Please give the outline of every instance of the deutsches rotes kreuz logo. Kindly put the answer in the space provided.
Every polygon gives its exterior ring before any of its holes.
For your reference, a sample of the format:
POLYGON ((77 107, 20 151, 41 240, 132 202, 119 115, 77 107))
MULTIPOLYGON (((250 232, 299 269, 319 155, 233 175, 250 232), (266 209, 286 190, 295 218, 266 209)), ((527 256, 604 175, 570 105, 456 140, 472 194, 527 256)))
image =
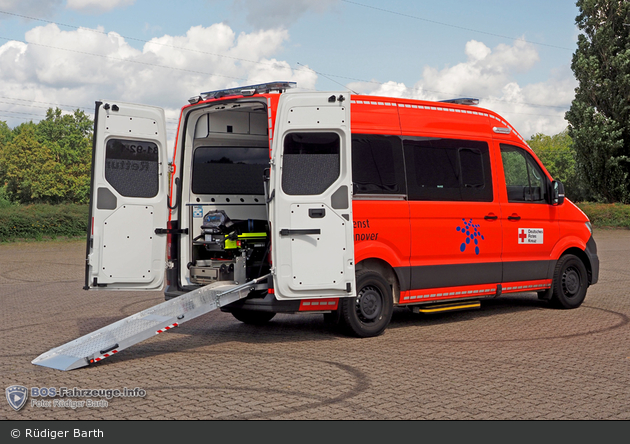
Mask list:
POLYGON ((26 403, 28 396, 28 391, 26 387, 18 385, 14 385, 6 388, 6 397, 10 406, 16 411, 19 411, 26 403))

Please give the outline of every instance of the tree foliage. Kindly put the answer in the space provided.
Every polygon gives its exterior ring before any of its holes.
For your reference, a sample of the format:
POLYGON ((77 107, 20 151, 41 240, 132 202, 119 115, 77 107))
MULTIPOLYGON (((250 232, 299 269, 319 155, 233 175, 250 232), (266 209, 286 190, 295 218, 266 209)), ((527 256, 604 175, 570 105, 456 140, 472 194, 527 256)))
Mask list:
POLYGON ((630 202, 630 25, 630 4, 627 0, 577 0, 580 13, 576 18, 576 24, 581 31, 571 65, 579 85, 576 89, 576 95, 566 116, 570 124, 569 133, 574 143, 577 170, 596 197, 609 202, 630 202))
POLYGON ((15 202, 24 203, 40 202, 51 203, 71 202, 82 203, 88 202, 91 157, 92 121, 84 112, 78 110, 71 114, 63 114, 59 108, 47 110, 46 118, 36 124, 31 122, 20 125, 7 133, 5 124, 0 126, 0 179, 4 185, 6 197, 15 202))
POLYGON ((561 133, 551 136, 540 133, 535 134, 527 143, 533 150, 554 179, 559 180, 564 184, 566 196, 576 202, 590 200, 592 197, 584 183, 585 183, 577 168, 576 155, 572 138, 570 137, 567 129, 561 133))

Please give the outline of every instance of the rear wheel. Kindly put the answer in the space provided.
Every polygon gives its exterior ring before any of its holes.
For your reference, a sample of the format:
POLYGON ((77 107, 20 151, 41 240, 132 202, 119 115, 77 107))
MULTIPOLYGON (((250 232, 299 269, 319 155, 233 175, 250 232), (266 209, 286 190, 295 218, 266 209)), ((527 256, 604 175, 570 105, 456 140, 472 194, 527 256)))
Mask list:
POLYGON ((580 306, 585 298, 588 285, 588 279, 586 267, 577 256, 570 254, 561 257, 556 266, 553 281, 553 294, 551 300, 554 305, 560 308, 569 309, 576 308, 580 306))
POLYGON ((347 333, 360 337, 371 337, 380 335, 390 322, 393 311, 393 299, 391 286, 380 274, 373 271, 366 270, 358 272, 356 276, 357 286, 357 295, 352 298, 344 298, 340 300, 341 310, 341 318, 347 333))
POLYGON ((327 325, 334 328, 338 326, 341 322, 341 310, 340 309, 327 313, 323 313, 324 323, 327 325))
POLYGON ((236 309, 231 311, 232 315, 238 320, 244 323, 254 325, 259 325, 264 324, 271 320, 275 315, 277 313, 271 312, 259 311, 240 309, 236 309))

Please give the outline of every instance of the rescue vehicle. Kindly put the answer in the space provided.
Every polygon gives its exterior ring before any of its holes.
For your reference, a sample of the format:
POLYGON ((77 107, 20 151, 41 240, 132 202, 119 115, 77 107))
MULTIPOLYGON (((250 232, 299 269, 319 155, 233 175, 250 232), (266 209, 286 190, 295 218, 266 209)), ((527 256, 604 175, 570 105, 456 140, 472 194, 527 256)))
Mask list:
POLYGON ((172 163, 168 160, 164 110, 156 107, 105 100, 96 103, 90 223, 86 255, 85 290, 164 290, 167 301, 44 354, 32 363, 62 369, 76 368, 105 358, 138 342, 218 307, 245 323, 259 324, 271 320, 276 313, 321 312, 330 324, 339 324, 351 335, 369 337, 381 334, 389 323, 395 306, 426 313, 479 307, 482 300, 508 293, 533 291, 559 308, 579 308, 590 285, 598 281, 599 263, 588 217, 565 197, 562 182, 553 179, 517 131, 495 112, 477 107, 476 99, 459 99, 441 102, 298 90, 294 82, 274 82, 204 93, 190 99, 181 112, 172 163))

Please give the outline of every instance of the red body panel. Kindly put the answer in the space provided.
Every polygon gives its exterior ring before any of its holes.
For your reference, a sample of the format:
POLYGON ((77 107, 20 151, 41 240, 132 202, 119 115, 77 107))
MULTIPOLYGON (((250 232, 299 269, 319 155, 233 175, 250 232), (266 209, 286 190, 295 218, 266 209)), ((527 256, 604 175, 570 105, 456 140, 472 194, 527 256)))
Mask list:
POLYGON ((572 247, 584 249, 590 234, 583 222, 589 221, 569 200, 560 206, 526 203, 508 203, 507 192, 499 143, 505 143, 523 148, 541 165, 538 159, 518 133, 503 119, 494 112, 475 107, 412 100, 352 95, 351 126, 353 134, 374 134, 473 140, 488 143, 493 185, 493 202, 457 202, 353 200, 353 215, 355 222, 355 259, 357 264, 367 259, 376 258, 385 261, 393 268, 410 267, 410 287, 401 291, 399 304, 408 304, 429 301, 497 295, 497 285, 502 284, 502 292, 537 291, 551 287, 551 279, 509 280, 512 275, 504 269, 505 262, 512 262, 515 268, 521 263, 545 263, 558 259, 563 252, 572 247), (414 270, 442 265, 467 267, 473 271, 478 266, 494 267, 495 279, 483 284, 423 288, 420 277, 414 281, 414 270), (519 234, 525 227, 544 230, 544 242, 540 244, 518 244, 519 234), (496 127, 510 129, 509 134, 500 134, 492 129, 496 127), (519 221, 512 220, 507 216, 521 216, 519 221))
POLYGON ((353 211, 355 247, 355 260, 357 264, 368 258, 375 258, 383 260, 393 267, 409 267, 409 260, 411 244, 410 238, 409 205, 408 201, 369 201, 353 200, 353 211))

